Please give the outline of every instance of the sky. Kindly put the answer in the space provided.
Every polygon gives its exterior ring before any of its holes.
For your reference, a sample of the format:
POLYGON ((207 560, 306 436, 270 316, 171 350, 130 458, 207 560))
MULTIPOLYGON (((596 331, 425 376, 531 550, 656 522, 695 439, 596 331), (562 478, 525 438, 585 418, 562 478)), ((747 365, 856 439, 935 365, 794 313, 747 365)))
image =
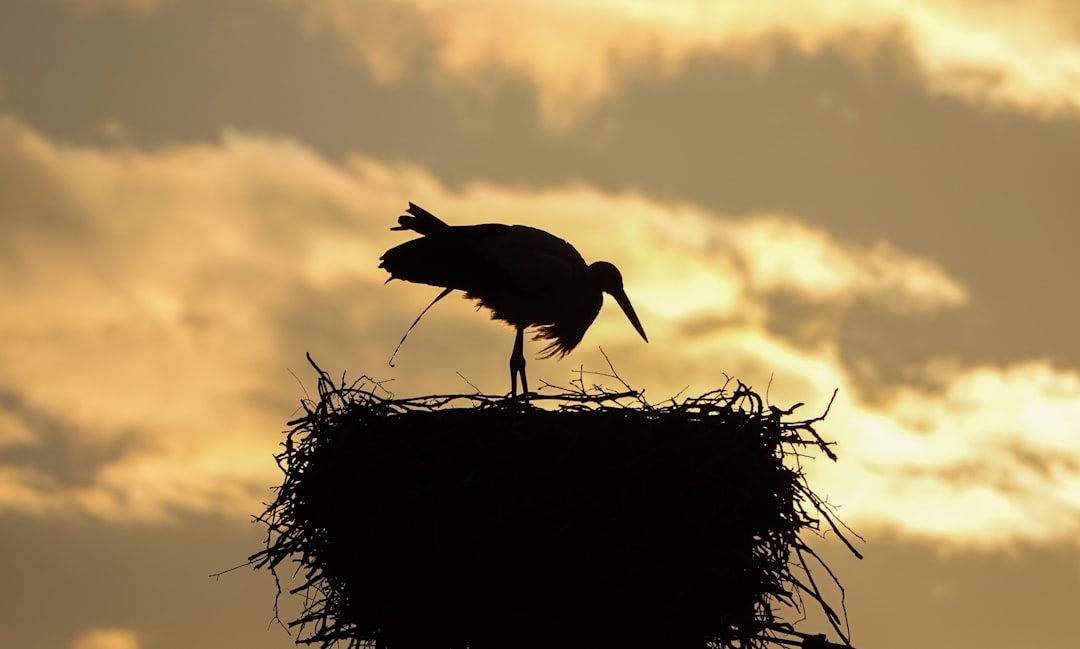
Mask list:
POLYGON ((543 343, 526 343, 530 384, 568 385, 578 371, 615 371, 653 402, 718 388, 731 375, 806 415, 818 414, 839 390, 821 434, 837 442, 838 463, 820 459, 807 466, 809 482, 863 538, 858 562, 831 536, 813 542, 844 583, 853 644, 858 647, 1073 648, 1080 624, 1080 346, 1076 341, 1080 182, 1080 6, 1070 0, 860 0, 705 2, 470 0, 6 0, 0 3, 0 510, 0 646, 48 649, 159 649, 294 646, 273 618, 274 579, 245 569, 210 579, 260 549, 264 531, 250 522, 281 478, 272 458, 314 377, 305 352, 332 374, 376 377, 398 396, 505 390, 512 332, 459 299, 445 299, 427 314, 390 366, 387 359, 407 327, 438 290, 386 280, 377 258, 409 235, 389 229, 411 200, 453 224, 500 222, 540 227, 572 242, 587 260, 613 261, 650 339, 645 345, 610 299, 578 349, 562 360, 536 360, 543 343))

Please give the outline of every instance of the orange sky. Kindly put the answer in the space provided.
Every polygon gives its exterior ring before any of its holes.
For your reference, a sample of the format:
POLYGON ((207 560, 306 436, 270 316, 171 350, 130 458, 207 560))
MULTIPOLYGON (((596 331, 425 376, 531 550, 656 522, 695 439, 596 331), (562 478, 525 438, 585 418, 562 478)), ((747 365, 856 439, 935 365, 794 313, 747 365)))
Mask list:
POLYGON ((404 329, 438 291, 385 281, 377 257, 406 236, 388 229, 411 199, 454 224, 509 221, 544 228, 572 242, 586 259, 616 262, 651 341, 646 346, 610 302, 575 353, 560 361, 529 360, 530 380, 567 384, 577 368, 603 370, 601 344, 623 378, 658 402, 682 390, 705 392, 734 374, 783 405, 806 401, 806 413, 820 412, 835 387, 841 393, 821 431, 839 442, 840 463, 811 465, 811 483, 868 540, 863 563, 836 559, 848 592, 854 644, 861 647, 1072 647, 1080 572, 1080 351, 1075 341, 1080 145, 1080 10, 1073 2, 919 1, 701 3, 384 0, 53 0, 0 5, 0 362, 0 502, 5 570, 24 586, 0 593, 0 646, 141 649, 293 644, 269 619, 274 585, 262 574, 205 579, 257 549, 260 534, 247 523, 278 478, 271 456, 300 398, 313 381, 305 351, 332 374, 373 375, 402 395, 467 390, 504 391, 512 333, 455 298, 438 304, 411 335, 392 369, 386 362, 404 329))

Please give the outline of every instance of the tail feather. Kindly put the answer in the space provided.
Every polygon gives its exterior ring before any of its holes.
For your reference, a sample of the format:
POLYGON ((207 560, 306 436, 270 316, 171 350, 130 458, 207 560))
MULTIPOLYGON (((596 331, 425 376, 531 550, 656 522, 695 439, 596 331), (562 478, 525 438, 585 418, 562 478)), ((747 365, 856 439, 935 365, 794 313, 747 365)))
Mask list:
POLYGON ((392 279, 470 291, 509 290, 514 279, 512 273, 504 272, 490 254, 491 242, 505 236, 510 227, 502 224, 488 224, 465 226, 450 226, 423 208, 413 203, 409 203, 408 214, 399 217, 399 225, 391 230, 413 230, 422 236, 389 249, 380 258, 380 267, 388 271, 392 279))
POLYGON ((473 241, 467 236, 460 236, 460 230, 450 229, 450 236, 425 236, 408 241, 386 251, 380 259, 379 267, 388 271, 392 279, 443 287, 450 287, 464 291, 477 290, 510 290, 512 276, 493 267, 473 241))
POLYGON ((406 215, 399 216, 398 221, 399 225, 390 229, 392 230, 411 230, 426 236, 449 228, 450 226, 423 208, 411 202, 406 215))

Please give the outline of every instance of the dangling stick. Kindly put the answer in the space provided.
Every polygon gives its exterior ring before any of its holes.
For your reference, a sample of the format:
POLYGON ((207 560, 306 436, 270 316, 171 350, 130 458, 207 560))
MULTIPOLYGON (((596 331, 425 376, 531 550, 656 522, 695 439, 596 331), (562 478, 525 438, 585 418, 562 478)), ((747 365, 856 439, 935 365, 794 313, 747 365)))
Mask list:
POLYGON ((389 361, 390 367, 395 367, 393 361, 404 342, 411 331, 415 327, 426 312, 439 301, 455 289, 452 288, 446 288, 420 313, 408 329, 399 342, 389 361))

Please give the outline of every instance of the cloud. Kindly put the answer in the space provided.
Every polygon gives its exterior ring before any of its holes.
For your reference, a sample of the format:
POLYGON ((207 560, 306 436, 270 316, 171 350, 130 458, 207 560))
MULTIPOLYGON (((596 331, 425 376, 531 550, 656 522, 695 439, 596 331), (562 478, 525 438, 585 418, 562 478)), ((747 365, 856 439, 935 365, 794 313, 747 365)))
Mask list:
POLYGON ((36 437, 32 424, 4 404, 0 402, 0 450, 7 448, 23 446, 33 442, 36 437))
MULTIPOLYGON (((342 246, 351 241, 351 254, 377 258, 363 223, 352 223, 353 216, 380 207, 371 197, 352 196, 348 175, 287 142, 227 137, 220 147, 179 147, 150 154, 131 149, 100 150, 55 144, 10 117, 0 118, 0 165, 7 185, 0 194, 4 256, 0 276, 8 308, 1 313, 0 383, 30 409, 51 413, 64 423, 68 443, 94 448, 115 446, 118 439, 136 439, 96 466, 90 479, 71 485, 45 460, 4 473, 0 507, 44 515, 80 512, 111 519, 162 520, 175 510, 216 511, 229 515, 248 514, 274 478, 269 461, 281 423, 296 400, 274 400, 274 378, 286 379, 283 360, 277 357, 271 315, 285 306, 289 286, 308 282, 315 286, 349 281, 355 268, 374 267, 344 256, 342 246)), ((25 448, 33 445, 15 428, 5 436, 25 448)))
POLYGON ((1074 432, 1080 428, 1080 374, 1057 369, 1039 360, 1003 368, 983 366, 955 370, 942 378, 939 390, 903 388, 882 409, 844 412, 828 426, 841 437, 840 454, 854 463, 853 470, 820 475, 827 486, 832 477, 844 483, 831 486, 844 495, 842 511, 869 525, 883 526, 911 535, 949 539, 965 544, 1000 546, 1018 540, 1038 543, 1077 538, 1080 533, 1080 442, 1074 432))
POLYGON ((793 293, 807 301, 822 303, 864 298, 899 311, 926 310, 964 305, 969 299, 966 289, 931 260, 906 255, 883 241, 868 249, 839 242, 825 231, 813 229, 796 219, 771 216, 757 218, 736 228, 731 234, 754 288, 761 292, 779 291, 793 293))
POLYGON ((722 56, 765 68, 781 44, 810 56, 827 48, 841 52, 858 65, 877 65, 900 45, 914 73, 931 91, 971 101, 1044 115, 1080 109, 1080 46, 1074 35, 1080 30, 1080 12, 1065 2, 1019 3, 926 0, 910 2, 831 0, 809 3, 786 0, 740 3, 584 1, 535 3, 529 0, 452 2, 443 0, 385 0, 357 3, 346 0, 275 0, 295 8, 311 32, 337 35, 377 79, 390 83, 416 73, 433 74, 438 80, 484 87, 503 79, 518 79, 535 87, 546 123, 556 127, 567 127, 597 102, 617 94, 620 87, 644 75, 674 75, 698 56, 722 56))
POLYGON ((136 634, 131 629, 117 628, 101 628, 87 630, 79 635, 72 644, 72 649, 139 649, 140 645, 136 634))
POLYGON ((530 362, 530 376, 565 385, 577 368, 605 369, 596 345, 603 344, 621 375, 659 401, 690 385, 690 392, 716 388, 726 372, 763 388, 771 375, 770 399, 779 406, 805 400, 807 413, 820 413, 834 387, 842 393, 822 431, 839 441, 840 464, 813 463, 813 481, 851 523, 970 543, 1077 538, 1080 402, 1079 373, 1034 361, 1006 366, 951 366, 930 358, 933 386, 896 385, 872 403, 842 359, 838 329, 806 342, 789 340, 771 328, 776 295, 794 296, 812 310, 839 310, 856 301, 902 319, 974 305, 963 284, 935 263, 882 242, 864 247, 781 214, 723 215, 630 193, 613 194, 580 184, 529 190, 479 182, 452 189, 423 169, 358 155, 334 164, 293 141, 252 133, 226 132, 219 142, 155 149, 75 146, 51 140, 11 116, 0 117, 0 282, 7 307, 0 315, 0 510, 44 517, 89 516, 117 522, 163 523, 184 512, 208 513, 245 521, 279 477, 270 457, 302 391, 285 369, 293 368, 308 386, 311 375, 301 361, 307 350, 332 374, 369 372, 403 394, 446 392, 461 384, 458 372, 487 391, 503 390, 511 338, 462 300, 446 300, 425 317, 390 370, 385 361, 406 326, 437 292, 429 287, 385 282, 376 262, 382 251, 406 238, 388 228, 410 199, 453 223, 513 221, 537 225, 573 242, 587 259, 616 261, 651 342, 645 345, 616 309, 605 308, 570 360, 530 362))

